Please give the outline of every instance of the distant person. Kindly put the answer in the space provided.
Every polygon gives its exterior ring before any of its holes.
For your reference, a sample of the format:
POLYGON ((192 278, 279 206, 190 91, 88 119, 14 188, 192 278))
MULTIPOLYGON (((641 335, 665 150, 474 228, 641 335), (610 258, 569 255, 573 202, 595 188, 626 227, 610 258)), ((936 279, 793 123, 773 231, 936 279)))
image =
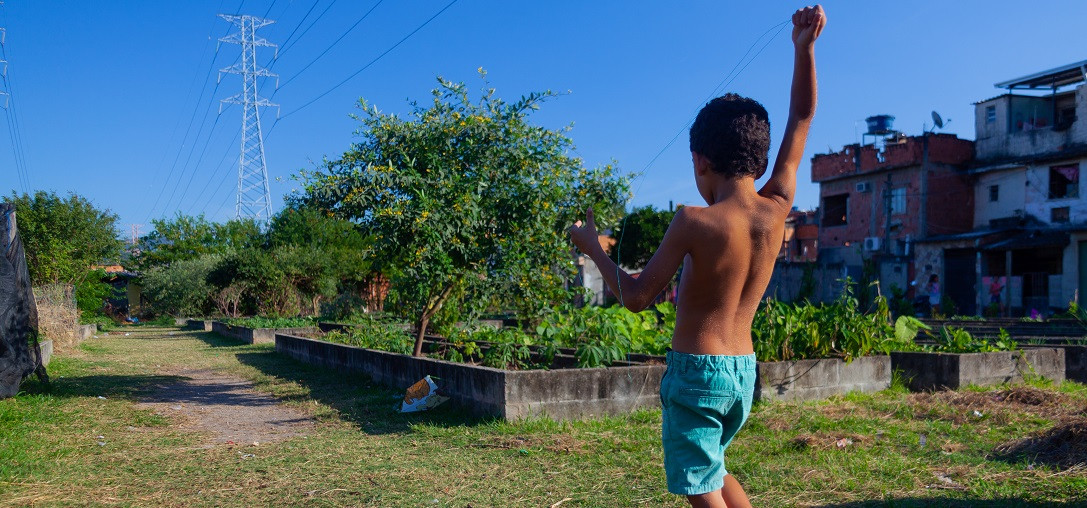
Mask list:
POLYGON ((931 314, 934 318, 938 314, 940 310, 941 296, 939 278, 937 274, 932 274, 930 277, 925 289, 928 296, 931 309, 931 314))
POLYGON ((792 206, 799 166, 816 105, 815 43, 827 21, 821 6, 799 9, 792 17, 795 52, 790 109, 781 146, 771 176, 760 191, 754 183, 767 169, 770 134, 768 114, 759 102, 731 93, 713 100, 699 112, 689 132, 695 182, 708 207, 686 206, 677 212, 658 249, 637 279, 618 268, 600 247, 592 210, 587 211, 585 222, 578 221, 570 230, 573 242, 597 264, 610 289, 629 310, 642 311, 670 281, 682 262, 675 331, 660 392, 663 409, 664 464, 669 492, 684 495, 693 506, 742 507, 751 505, 739 482, 725 470, 724 452, 750 413, 756 375, 751 333, 752 321, 769 282, 783 238, 786 218, 792 206))

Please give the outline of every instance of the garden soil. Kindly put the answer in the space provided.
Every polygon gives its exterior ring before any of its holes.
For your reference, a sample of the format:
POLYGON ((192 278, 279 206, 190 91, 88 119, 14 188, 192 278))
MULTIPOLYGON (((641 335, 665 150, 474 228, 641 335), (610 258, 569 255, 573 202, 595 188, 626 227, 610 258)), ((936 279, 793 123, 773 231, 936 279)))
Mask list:
POLYGON ((179 427, 211 433, 214 443, 245 445, 271 442, 307 434, 314 424, 313 418, 284 405, 272 397, 254 390, 251 383, 243 379, 226 375, 209 369, 198 369, 162 373, 183 378, 181 381, 161 384, 138 406, 149 408, 176 421, 179 427))

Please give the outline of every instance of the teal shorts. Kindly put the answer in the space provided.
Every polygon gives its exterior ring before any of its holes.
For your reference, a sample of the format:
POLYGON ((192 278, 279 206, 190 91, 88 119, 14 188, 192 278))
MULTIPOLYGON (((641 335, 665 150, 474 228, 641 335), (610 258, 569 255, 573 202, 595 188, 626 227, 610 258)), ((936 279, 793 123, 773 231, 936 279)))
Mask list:
POLYGON ((749 415, 751 409, 756 375, 755 354, 740 356, 712 355, 696 355, 670 351, 667 355, 667 369, 661 383, 660 393, 663 412, 662 436, 664 455, 664 464, 669 492, 682 495, 698 495, 721 489, 726 471, 724 465, 724 452, 749 415))

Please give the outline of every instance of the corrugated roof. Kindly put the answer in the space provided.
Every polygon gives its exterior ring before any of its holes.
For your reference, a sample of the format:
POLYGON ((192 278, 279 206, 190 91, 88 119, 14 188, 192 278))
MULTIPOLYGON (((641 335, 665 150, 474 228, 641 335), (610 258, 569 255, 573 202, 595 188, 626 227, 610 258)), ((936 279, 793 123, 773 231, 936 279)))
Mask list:
POLYGON ((1085 74, 1087 74, 1087 60, 1073 63, 1010 80, 994 84, 996 88, 1013 89, 1035 89, 1041 87, 1049 88, 1065 86, 1071 84, 1085 81, 1085 74))

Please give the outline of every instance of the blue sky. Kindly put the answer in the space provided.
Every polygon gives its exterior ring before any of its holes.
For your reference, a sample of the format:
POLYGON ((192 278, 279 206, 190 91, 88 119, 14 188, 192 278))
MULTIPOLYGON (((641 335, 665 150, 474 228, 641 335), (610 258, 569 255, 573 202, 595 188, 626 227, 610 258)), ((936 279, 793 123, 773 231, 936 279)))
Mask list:
MULTIPOLYGON (((259 31, 269 41, 282 44, 312 7, 310 16, 274 66, 282 85, 273 98, 286 116, 265 139, 274 208, 296 184, 289 177, 326 156, 335 157, 351 143, 357 123, 349 117, 359 96, 389 112, 405 112, 408 98, 425 99, 436 75, 477 84, 476 69, 484 66, 499 94, 510 99, 535 90, 571 91, 538 111, 535 120, 553 128, 573 123, 572 138, 589 166, 615 160, 623 170, 640 171, 692 117, 706 98, 767 28, 786 20, 798 4, 783 2, 695 2, 603 1, 505 2, 461 0, 396 49, 338 89, 305 108, 299 108, 369 62, 445 6, 450 0, 385 1, 321 59, 313 60, 375 4, 377 0, 193 0, 180 2, 7 0, 0 9, 0 26, 7 28, 6 51, 30 188, 79 193, 120 215, 123 229, 137 223, 146 234, 150 219, 180 212, 205 214, 218 221, 234 214, 240 110, 235 106, 218 113, 218 100, 240 92, 240 78, 226 74, 216 89, 216 70, 234 63, 240 47, 214 43, 231 28, 218 12, 265 15, 278 22, 259 31), (327 12, 302 38, 297 35, 327 7, 327 12)), ((986 1, 889 3, 831 1, 824 4, 830 21, 817 47, 820 98, 795 203, 803 209, 817 206, 818 188, 810 182, 807 158, 855 141, 867 115, 885 113, 897 116, 896 127, 910 134, 919 134, 933 109, 952 120, 945 131, 973 138, 973 102, 998 94, 992 83, 1084 59, 1079 34, 1087 3, 1057 1, 1037 9, 1021 2, 986 1)), ((787 115, 792 53, 787 27, 739 74, 726 90, 755 97, 769 109, 775 146, 787 115)), ((636 183, 635 205, 697 204, 685 130, 636 183)), ((21 191, 10 135, 0 128, 0 191, 21 191)), ((266 132, 276 118, 275 108, 262 112, 266 132)), ((275 82, 265 81, 261 94, 273 95, 275 82)), ((265 64, 272 59, 271 49, 259 52, 265 64)))

